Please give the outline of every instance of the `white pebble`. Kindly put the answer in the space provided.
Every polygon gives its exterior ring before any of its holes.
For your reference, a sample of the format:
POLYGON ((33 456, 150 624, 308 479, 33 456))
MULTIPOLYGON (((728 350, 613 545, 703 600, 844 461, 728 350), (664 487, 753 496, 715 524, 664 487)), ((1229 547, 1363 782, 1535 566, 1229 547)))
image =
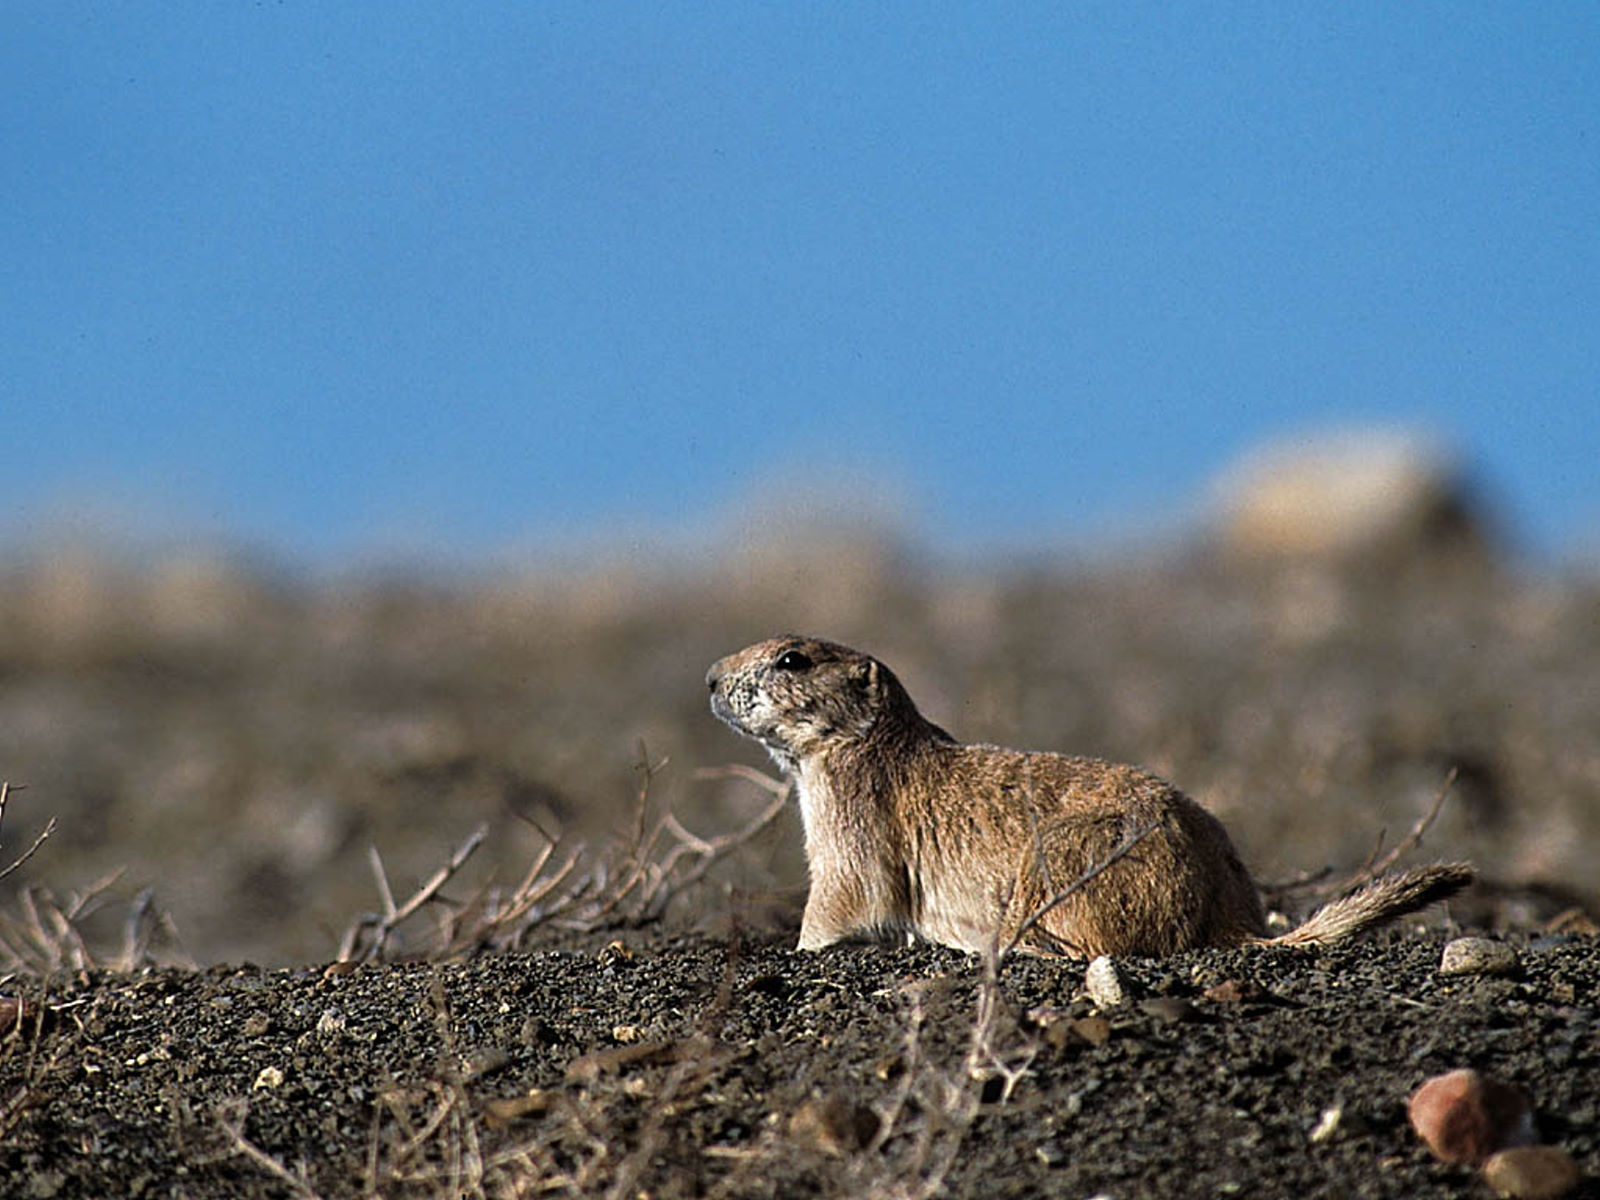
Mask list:
POLYGON ((1337 1132, 1342 1116, 1342 1105, 1336 1105, 1323 1110, 1318 1122, 1310 1133, 1309 1138, 1312 1143, 1320 1143, 1329 1139, 1337 1132))
POLYGON ((1518 956, 1513 948, 1501 942, 1486 938, 1465 937, 1452 940, 1444 946, 1439 971, 1440 975, 1510 975, 1518 967, 1518 956))
POLYGON ((1086 971, 1084 984, 1087 994, 1098 1008, 1115 1008, 1128 1000, 1127 988, 1120 972, 1110 956, 1100 956, 1091 961, 1086 971))

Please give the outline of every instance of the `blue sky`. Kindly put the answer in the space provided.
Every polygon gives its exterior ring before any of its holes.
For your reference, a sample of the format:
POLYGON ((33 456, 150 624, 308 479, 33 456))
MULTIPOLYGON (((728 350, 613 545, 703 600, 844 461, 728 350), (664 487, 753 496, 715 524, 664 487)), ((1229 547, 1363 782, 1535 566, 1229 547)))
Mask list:
POLYGON ((1600 5, 1056 4, 1034 6, 69 4, 13 1, 0 12, 0 301, 0 535, 27 539, 81 511, 112 527, 225 534, 315 563, 376 550, 481 555, 607 530, 702 527, 755 502, 776 481, 793 497, 813 481, 874 478, 933 546, 1087 538, 1183 509, 1232 458, 1268 437, 1375 421, 1437 431, 1478 465, 1529 547, 1551 553, 1600 538, 1600 5))

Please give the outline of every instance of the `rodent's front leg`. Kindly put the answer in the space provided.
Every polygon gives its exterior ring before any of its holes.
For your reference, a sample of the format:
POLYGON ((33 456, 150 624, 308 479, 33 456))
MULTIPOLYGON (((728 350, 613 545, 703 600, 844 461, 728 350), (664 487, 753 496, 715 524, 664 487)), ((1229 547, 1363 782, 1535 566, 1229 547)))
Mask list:
POLYGON ((816 950, 857 935, 878 936, 913 928, 904 870, 896 870, 888 863, 861 857, 840 857, 825 853, 812 855, 810 865, 811 883, 802 921, 799 949, 816 950))
POLYGON ((802 920, 798 949, 804 950, 818 950, 842 940, 858 928, 860 923, 844 890, 834 886, 832 881, 814 872, 802 920))

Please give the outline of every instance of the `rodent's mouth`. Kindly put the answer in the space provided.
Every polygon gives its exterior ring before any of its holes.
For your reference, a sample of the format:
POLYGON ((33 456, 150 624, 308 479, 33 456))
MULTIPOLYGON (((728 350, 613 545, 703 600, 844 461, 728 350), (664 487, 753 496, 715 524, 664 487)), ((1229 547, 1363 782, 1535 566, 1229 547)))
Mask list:
POLYGON ((719 691, 712 691, 710 699, 710 707, 713 715, 743 734, 748 732, 723 694, 719 691))
POLYGON ((782 771, 792 775, 797 771, 797 766, 794 754, 787 742, 771 729, 765 729, 752 723, 735 709, 721 690, 714 688, 711 693, 710 706, 712 713, 736 732, 759 742, 769 753, 782 771))

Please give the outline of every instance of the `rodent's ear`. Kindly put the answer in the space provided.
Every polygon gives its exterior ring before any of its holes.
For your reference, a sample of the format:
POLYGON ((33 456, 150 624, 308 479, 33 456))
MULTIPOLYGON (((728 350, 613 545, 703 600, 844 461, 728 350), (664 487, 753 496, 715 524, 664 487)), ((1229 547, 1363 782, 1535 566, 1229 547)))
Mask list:
POLYGON ((875 659, 867 658, 857 669, 857 677, 867 695, 876 701, 881 697, 883 689, 882 677, 883 669, 875 659))

